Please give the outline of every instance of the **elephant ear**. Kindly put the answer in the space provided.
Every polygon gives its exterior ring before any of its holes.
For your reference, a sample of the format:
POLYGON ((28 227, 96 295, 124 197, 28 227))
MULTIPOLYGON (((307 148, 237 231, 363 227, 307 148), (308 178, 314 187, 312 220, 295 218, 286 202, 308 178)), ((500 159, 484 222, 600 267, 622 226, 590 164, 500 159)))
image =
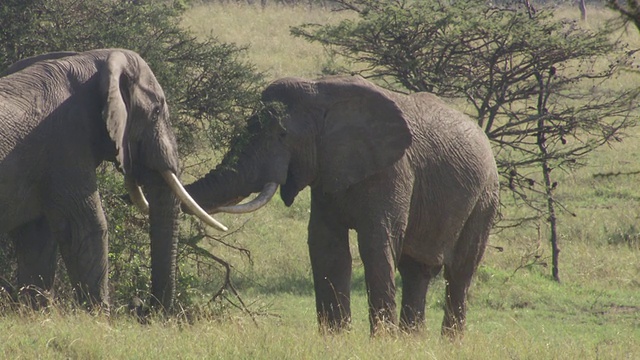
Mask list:
POLYGON ((412 136, 404 113, 390 96, 391 93, 376 86, 360 77, 338 77, 318 81, 316 85, 318 96, 327 104, 323 130, 320 136, 318 153, 321 183, 325 192, 334 192, 341 191, 395 163, 402 157, 412 141, 412 136))
POLYGON ((126 174, 130 169, 130 165, 128 149, 128 145, 126 138, 128 111, 125 101, 125 96, 128 100, 127 78, 124 72, 129 63, 125 55, 121 52, 111 52, 107 58, 103 69, 101 73, 101 92, 105 98, 105 102, 102 114, 109 135, 115 144, 117 152, 116 157, 118 163, 122 171, 126 174))

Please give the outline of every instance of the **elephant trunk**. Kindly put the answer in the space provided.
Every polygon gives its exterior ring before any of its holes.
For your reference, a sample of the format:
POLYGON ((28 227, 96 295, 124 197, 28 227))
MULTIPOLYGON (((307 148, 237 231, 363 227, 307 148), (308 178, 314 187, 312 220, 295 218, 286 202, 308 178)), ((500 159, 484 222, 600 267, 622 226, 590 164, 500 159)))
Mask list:
POLYGON ((165 171, 161 173, 163 179, 156 179, 146 186, 149 200, 149 217, 150 223, 152 283, 152 305, 159 306, 168 311, 172 306, 175 295, 177 244, 178 240, 178 219, 181 202, 194 211, 196 215, 208 224, 226 232, 226 227, 212 218, 193 201, 173 172, 165 171))
POLYGON ((176 267, 178 232, 179 199, 165 183, 153 186, 147 187, 147 191, 149 202, 150 236, 151 241, 152 293, 151 303, 155 306, 159 305, 166 311, 171 310, 175 295, 176 267))
MULTIPOLYGON (((254 184, 243 178, 244 171, 226 168, 217 168, 195 182, 184 187, 198 205, 202 207, 207 213, 211 214, 217 212, 219 208, 232 204, 235 204, 253 193, 261 191, 263 184, 254 184)), ((189 213, 193 212, 183 206, 183 210, 189 213)))

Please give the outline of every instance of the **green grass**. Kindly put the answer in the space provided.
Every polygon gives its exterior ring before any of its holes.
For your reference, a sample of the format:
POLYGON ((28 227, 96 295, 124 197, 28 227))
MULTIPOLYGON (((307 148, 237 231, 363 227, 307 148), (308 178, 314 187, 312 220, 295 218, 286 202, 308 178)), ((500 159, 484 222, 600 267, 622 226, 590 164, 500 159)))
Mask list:
POLYGON ((256 315, 253 319, 245 315, 231 315, 218 320, 200 320, 188 323, 175 319, 142 326, 126 316, 109 319, 99 316, 91 316, 83 312, 21 315, 6 315, 0 319, 0 325, 4 329, 0 346, 0 358, 73 358, 142 359, 157 357, 191 359, 209 358, 232 359, 347 359, 351 358, 468 359, 536 358, 573 359, 577 358, 634 359, 640 352, 639 308, 632 307, 633 293, 620 290, 595 290, 588 284, 557 284, 535 271, 519 271, 516 275, 484 266, 479 273, 477 284, 472 291, 467 333, 462 343, 451 343, 440 338, 438 328, 442 315, 436 293, 442 290, 442 284, 435 283, 427 311, 428 328, 419 335, 386 335, 370 340, 364 310, 366 302, 360 293, 354 299, 354 318, 352 331, 339 335, 325 336, 318 334, 312 309, 313 303, 311 296, 286 293, 252 296, 255 302, 268 304, 269 315, 256 315))
MULTIPOLYGON (((254 316, 250 316, 224 301, 208 305, 217 316, 194 317, 189 322, 181 316, 142 326, 116 308, 111 319, 78 311, 54 309, 47 313, 6 311, 0 318, 0 358, 23 359, 146 359, 150 358, 187 359, 592 359, 639 359, 640 352, 640 175, 593 177, 599 173, 640 171, 640 131, 634 130, 630 137, 611 148, 602 148, 591 156, 587 165, 571 173, 553 173, 560 182, 557 195, 577 217, 563 211, 559 218, 560 244, 560 285, 550 279, 550 251, 544 224, 505 230, 494 234, 469 296, 468 329, 462 342, 451 343, 439 337, 444 284, 440 277, 432 284, 428 297, 426 330, 416 335, 389 334, 370 339, 362 266, 354 239, 351 244, 354 259, 352 331, 333 336, 319 335, 315 318, 313 288, 306 244, 306 226, 309 210, 309 190, 303 191, 289 209, 277 198, 259 212, 247 216, 217 215, 218 219, 237 231, 223 241, 251 250, 251 260, 212 240, 203 240, 203 244, 234 266, 233 282, 254 316)), ((334 21, 346 16, 317 9, 277 7, 260 8, 212 3, 192 9, 185 15, 184 24, 201 35, 211 32, 222 40, 250 46, 248 58, 273 78, 284 76, 316 76, 325 60, 322 48, 288 36, 288 27, 302 23, 334 21)), ((206 310, 210 293, 221 281, 214 276, 207 287, 191 289, 206 310)), ((591 23, 609 15, 602 10, 588 15, 591 23)), ((515 208, 504 208, 504 214, 515 212, 515 208)), ((637 42, 637 33, 627 34, 637 42)), ((569 10, 562 16, 572 16, 569 10)))

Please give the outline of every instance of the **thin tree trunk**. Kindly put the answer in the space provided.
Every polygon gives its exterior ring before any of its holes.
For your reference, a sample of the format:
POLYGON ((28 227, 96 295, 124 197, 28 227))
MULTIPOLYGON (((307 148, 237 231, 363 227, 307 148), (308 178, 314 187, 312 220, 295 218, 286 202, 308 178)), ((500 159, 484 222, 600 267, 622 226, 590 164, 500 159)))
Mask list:
MULTIPOLYGON (((555 208, 555 201, 553 194, 554 187, 551 181, 550 174, 551 170, 548 166, 546 161, 543 161, 542 166, 543 178, 544 176, 545 193, 547 200, 547 210, 549 215, 548 219, 550 230, 550 241, 552 248, 552 277, 558 282, 560 282, 559 273, 559 254, 560 250, 558 246, 557 229, 557 220, 555 208)), ((542 153, 546 156, 547 152, 545 142, 539 142, 538 144, 542 153)), ((540 122, 544 124, 544 120, 540 122)))
POLYGON ((560 250, 558 246, 557 229, 557 220, 555 208, 555 200, 553 194, 556 184, 552 182, 550 174, 552 170, 548 163, 549 156, 546 139, 546 135, 545 130, 546 126, 545 121, 548 112, 546 106, 548 95, 547 87, 551 79, 555 73, 555 69, 550 69, 546 84, 541 73, 536 73, 540 88, 537 111, 539 117, 537 127, 537 144, 542 156, 541 157, 543 160, 541 164, 545 193, 547 200, 548 221, 550 230, 550 241, 552 248, 552 277, 558 282, 560 282, 559 273, 559 263, 558 259, 560 250))
POLYGON ((578 0, 578 5, 580 9, 581 15, 581 19, 582 21, 586 21, 587 19, 587 14, 586 1, 584 0, 578 0))

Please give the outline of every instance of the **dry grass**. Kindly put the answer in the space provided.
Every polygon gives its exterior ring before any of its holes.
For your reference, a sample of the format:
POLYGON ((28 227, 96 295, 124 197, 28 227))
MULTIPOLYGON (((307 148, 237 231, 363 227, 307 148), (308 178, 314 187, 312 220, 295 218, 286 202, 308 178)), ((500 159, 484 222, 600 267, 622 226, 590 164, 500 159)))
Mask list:
POLYGON ((289 28, 304 23, 317 23, 324 24, 336 22, 346 18, 348 14, 341 12, 332 12, 319 8, 310 9, 305 7, 273 6, 266 7, 231 4, 222 5, 214 2, 208 4, 195 7, 186 13, 184 17, 184 24, 196 34, 202 36, 213 36, 224 42, 229 42, 244 46, 249 46, 248 57, 260 70, 266 72, 272 79, 288 76, 316 77, 326 60, 323 48, 319 45, 309 43, 303 40, 289 35, 289 28))

